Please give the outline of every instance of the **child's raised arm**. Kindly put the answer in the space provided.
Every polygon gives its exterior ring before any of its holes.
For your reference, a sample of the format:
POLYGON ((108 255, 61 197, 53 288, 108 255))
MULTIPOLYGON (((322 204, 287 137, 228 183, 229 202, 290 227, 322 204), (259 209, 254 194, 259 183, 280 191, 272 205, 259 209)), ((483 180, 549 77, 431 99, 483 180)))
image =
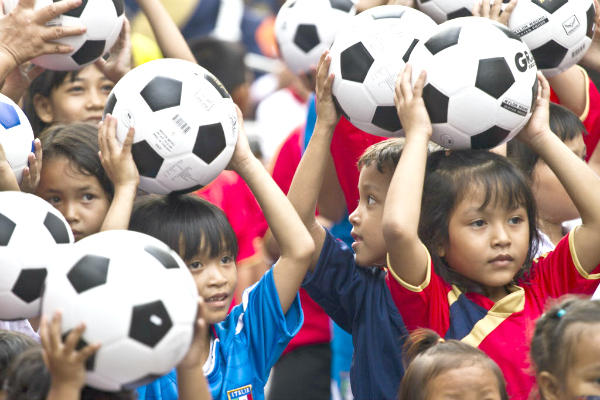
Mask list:
POLYGON ((418 286, 425 281, 428 267, 427 262, 428 256, 424 246, 418 235, 418 230, 421 208, 421 204, 429 142, 432 132, 432 126, 422 98, 422 92, 426 77, 425 72, 421 73, 413 88, 411 84, 411 66, 407 65, 397 79, 395 91, 395 103, 406 137, 404 148, 390 183, 386 197, 382 219, 382 227, 388 253, 390 267, 402 280, 411 285, 418 286))
POLYGON ((539 91, 534 112, 525 128, 516 137, 531 147, 552 170, 566 190, 576 207, 582 219, 582 224, 574 233, 575 252, 582 268, 589 273, 600 263, 600 212, 600 177, 590 169, 586 163, 564 144, 558 136, 551 132, 549 124, 549 107, 550 87, 548 82, 541 73, 538 73, 539 91))
POLYGON ((307 271, 314 248, 313 241, 292 205, 285 196, 261 163, 252 153, 248 144, 243 125, 243 117, 240 110, 236 107, 238 112, 239 134, 234 153, 229 167, 237 172, 248 185, 262 209, 268 224, 280 248, 280 256, 273 268, 273 277, 283 312, 286 313, 293 302, 307 271))

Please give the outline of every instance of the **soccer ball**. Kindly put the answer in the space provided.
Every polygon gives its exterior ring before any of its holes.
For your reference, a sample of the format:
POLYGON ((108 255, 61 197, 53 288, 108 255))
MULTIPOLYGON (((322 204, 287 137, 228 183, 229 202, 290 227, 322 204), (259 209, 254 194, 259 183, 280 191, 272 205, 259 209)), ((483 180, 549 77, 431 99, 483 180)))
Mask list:
MULTIPOLYGON (((82 0, 81 5, 51 20, 47 25, 68 27, 77 26, 85 26, 88 30, 82 35, 66 37, 56 41, 63 44, 71 45, 74 50, 67 54, 50 54, 40 56, 32 60, 33 63, 51 70, 74 70, 79 69, 93 62, 110 50, 117 39, 122 28, 124 15, 124 0, 82 0)), ((19 0, 3 0, 5 12, 9 12, 17 6, 19 0)), ((54 0, 36 0, 34 8, 38 9, 52 4, 54 0)))
POLYGON ((47 273, 47 259, 57 244, 73 243, 74 239, 68 224, 61 213, 44 200, 31 194, 13 191, 0 192, 0 320, 10 320, 28 318, 39 316, 40 312, 40 295, 47 273))
POLYGON ((296 74, 310 72, 312 68, 317 66, 321 54, 331 46, 337 31, 347 23, 349 17, 356 14, 353 0, 288 0, 280 9, 277 15, 275 23, 275 33, 281 57, 292 71, 296 74))
MULTIPOLYGON (((472 10, 477 0, 415 0, 419 9, 431 17, 436 23, 441 23, 451 19, 462 17, 472 16, 472 10)), ((503 3, 509 3, 510 0, 502 0, 503 3)), ((529 0, 521 0, 525 2, 529 0)))
POLYGON ((594 20, 595 14, 594 0, 556 0, 548 1, 526 0, 519 0, 509 20, 509 28, 523 40, 529 47, 539 69, 547 76, 553 76, 565 70, 579 61, 587 51, 591 44, 595 28, 594 20))
POLYGON ((334 99, 339 109, 351 123, 363 131, 380 136, 397 136, 402 134, 402 128, 394 104, 394 89, 397 76, 402 69, 419 40, 429 35, 436 26, 435 22, 425 14, 411 8, 398 5, 386 5, 370 9, 353 18, 351 23, 338 32, 330 51, 331 57, 330 73, 334 73, 335 77, 332 88, 334 99))
POLYGON ((513 33, 504 26, 488 19, 477 17, 466 17, 448 21, 438 26, 429 38, 418 43, 411 54, 409 61, 413 66, 413 83, 423 69, 427 71, 427 81, 423 91, 423 98, 433 126, 432 140, 443 147, 454 149, 464 148, 489 149, 511 139, 528 122, 537 94, 536 64, 527 46, 513 33))
POLYGON ((23 170, 28 164, 28 155, 33 149, 33 144, 34 136, 32 128, 25 114, 11 99, 0 93, 0 143, 2 146, 7 160, 16 177, 18 182, 21 182, 23 170))
POLYGON ((130 127, 136 128, 132 153, 140 175, 140 189, 150 193, 165 194, 173 192, 191 192, 211 182, 227 165, 233 154, 238 132, 237 113, 232 99, 220 82, 207 70, 194 63, 176 59, 161 59, 146 63, 128 72, 115 86, 109 96, 104 112, 113 114, 118 120, 117 137, 122 143, 130 127))
POLYGON ((86 384, 101 390, 112 391, 131 389, 149 382, 166 373, 178 364, 187 352, 192 340, 197 310, 197 289, 191 274, 179 256, 159 240, 138 232, 114 230, 92 235, 73 245, 58 258, 53 259, 47 279, 42 301, 42 313, 49 318, 58 310, 62 310, 62 333, 64 337, 82 321, 86 327, 77 348, 93 343, 101 343, 101 348, 86 363, 86 384))

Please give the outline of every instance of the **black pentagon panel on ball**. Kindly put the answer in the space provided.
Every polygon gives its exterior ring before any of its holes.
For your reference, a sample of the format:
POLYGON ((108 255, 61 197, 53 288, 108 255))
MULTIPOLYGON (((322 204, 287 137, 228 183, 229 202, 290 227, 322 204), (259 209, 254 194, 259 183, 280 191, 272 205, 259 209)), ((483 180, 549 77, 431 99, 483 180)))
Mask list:
POLYGON ((374 59, 366 48, 362 42, 357 42, 340 53, 340 66, 342 79, 362 83, 365 79, 374 61, 374 59))
POLYGON ((484 92, 497 99, 503 95, 513 84, 515 81, 514 77, 504 57, 494 57, 496 58, 483 59, 479 60, 475 86, 484 92))
POLYGON ((390 18, 401 18, 405 11, 401 8, 394 8, 390 9, 383 7, 385 8, 375 8, 370 11, 370 15, 374 20, 390 18))
MULTIPOLYGON (((79 17, 80 17, 88 3, 88 0, 82 0, 80 5, 77 7, 68 11, 63 13, 62 15, 64 15, 78 18, 79 17)), ((54 3, 61 1, 59 0, 53 0, 54 3)))
MULTIPOLYGON (((95 353, 88 357, 85 363, 85 369, 88 371, 94 371, 95 367, 96 354, 95 353)), ((75 350, 79 351, 88 346, 88 343, 81 337, 80 337, 76 345, 75 350)), ((62 334, 62 342, 64 343, 71 332, 73 330, 69 330, 62 334)))
POLYGON ((231 98, 230 94, 229 94, 224 86, 216 77, 209 73, 208 73, 204 75, 205 79, 218 91, 222 98, 231 98))
POLYGON ((42 290, 47 274, 46 268, 38 268, 34 269, 22 269, 16 281, 11 290, 15 295, 26 303, 30 303, 40 298, 42 290))
POLYGON ((568 3, 568 0, 531 0, 532 3, 540 7, 545 10, 549 13, 552 14, 564 5, 568 3))
POLYGON ((133 144, 131 152, 140 175, 151 178, 155 178, 157 175, 164 161, 163 157, 154 150, 146 140, 141 141, 133 144))
POLYGON ((108 99, 107 100, 104 110, 104 115, 108 114, 112 114, 115 106, 116 106, 117 100, 115 93, 111 93, 108 99))
POLYGON ((55 242, 59 244, 65 244, 70 243, 70 240, 67 227, 63 221, 59 217, 52 213, 48 212, 45 218, 43 223, 46 228, 51 235, 55 242))
POLYGON ((586 12, 586 19, 587 23, 586 36, 590 38, 590 40, 593 36, 594 30, 594 23, 595 11, 594 4, 590 5, 590 6, 586 12))
POLYGON ((397 113, 395 106, 378 106, 376 109, 371 122, 376 126, 387 131, 392 132, 402 129, 402 126, 397 113))
POLYGON ((173 256, 166 251, 157 247, 153 246, 147 246, 143 249, 151 255, 160 262, 163 267, 167 269, 175 269, 179 268, 179 264, 177 262, 173 257, 173 256))
POLYGON ((554 68, 558 66, 561 62, 568 51, 568 49, 559 44, 552 40, 541 46, 531 50, 533 56, 539 69, 545 69, 554 68))
POLYGON ((117 14, 117 16, 121 16, 123 14, 124 10, 124 1, 122 0, 112 0, 113 3, 117 14))
POLYGON ((490 149, 499 145, 508 135, 510 131, 497 126, 493 126, 493 127, 485 131, 475 135, 471 137, 471 149, 490 149))
POLYGON ((0 246, 6 246, 9 242, 15 229, 16 225, 11 219, 4 215, 0 213, 0 246))
POLYGON ((149 347, 153 348, 166 336, 173 325, 169 315, 162 301, 159 300, 139 305, 133 307, 129 335, 130 338, 144 344, 149 347))
POLYGON ((134 390, 142 386, 144 386, 156 380, 162 376, 163 375, 150 374, 145 376, 144 377, 131 382, 127 382, 127 383, 121 385, 121 389, 124 390, 134 390))
POLYGON ((450 27, 445 29, 444 29, 431 37, 425 42, 425 46, 432 55, 436 55, 437 53, 441 51, 457 44, 458 42, 461 31, 461 27, 450 27))
POLYGON ((142 90, 140 94, 153 112, 180 105, 181 100, 182 86, 182 82, 178 80, 161 76, 157 76, 148 82, 142 90))
POLYGON ((519 40, 517 41, 522 41, 522 39, 517 35, 509 29, 503 25, 499 24, 493 24, 493 26, 494 26, 502 32, 510 39, 519 40))
POLYGON ((106 283, 110 259, 96 255, 85 255, 71 268, 67 274, 67 277, 72 286, 78 294, 102 285, 106 283))
POLYGON ((193 149, 193 153, 201 159, 207 164, 209 164, 226 148, 226 140, 223 128, 220 122, 215 124, 203 125, 199 127, 195 143, 193 149))
POLYGON ((299 24, 297 27, 293 40, 293 41, 300 49, 306 53, 310 52, 314 48, 319 45, 320 41, 316 26, 313 24, 299 24))
POLYGON ((344 111, 336 97, 333 95, 332 94, 332 98, 335 106, 338 113, 342 115, 349 121, 350 121, 350 118, 348 114, 344 111))
POLYGON ((350 12, 350 11, 354 5, 354 3, 350 0, 329 0, 331 7, 345 12, 350 12))
POLYGON ((104 40, 87 40, 71 57, 78 65, 82 65, 93 61, 101 56, 104 52, 106 41, 104 40))
POLYGON ((427 84, 423 89, 423 98, 424 102, 432 123, 443 123, 447 122, 448 106, 449 98, 441 92, 431 84, 427 84))
POLYGON ((417 44, 419 40, 415 38, 411 43, 404 55, 403 54, 402 60, 406 63, 408 63, 408 61, 412 52, 417 44))
POLYGON ((472 15, 471 11, 467 8, 463 7, 455 11, 451 12, 447 14, 447 19, 449 20, 457 18, 464 17, 472 16, 472 15))

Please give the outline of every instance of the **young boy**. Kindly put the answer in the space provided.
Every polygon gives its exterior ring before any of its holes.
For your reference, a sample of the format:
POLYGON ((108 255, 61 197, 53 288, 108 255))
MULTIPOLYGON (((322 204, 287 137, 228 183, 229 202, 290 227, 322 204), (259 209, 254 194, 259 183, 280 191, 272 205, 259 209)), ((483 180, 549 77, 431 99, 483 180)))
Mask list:
POLYGON ((332 76, 327 76, 331 59, 325 53, 321 58, 317 72, 317 120, 313 134, 294 177, 288 196, 313 238, 316 248, 303 287, 337 324, 353 335, 354 357, 350 375, 353 394, 356 399, 392 399, 396 397, 400 381, 404 371, 402 363, 402 347, 407 331, 400 315, 395 307, 386 284, 387 274, 383 267, 386 262, 386 250, 381 227, 381 216, 388 186, 403 145, 402 139, 389 140, 370 147, 359 160, 360 175, 358 184, 360 196, 358 205, 349 218, 352 225, 353 247, 355 254, 343 243, 334 239, 316 220, 315 211, 317 200, 328 161, 331 139, 338 117, 331 95, 332 76))

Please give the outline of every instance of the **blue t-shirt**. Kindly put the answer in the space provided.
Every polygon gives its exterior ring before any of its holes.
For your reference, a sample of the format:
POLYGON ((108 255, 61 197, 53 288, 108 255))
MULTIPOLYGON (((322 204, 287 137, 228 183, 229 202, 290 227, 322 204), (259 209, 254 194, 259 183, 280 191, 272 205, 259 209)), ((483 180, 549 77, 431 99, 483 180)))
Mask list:
MULTIPOLYGON (((242 303, 234 307, 224 321, 213 326, 216 334, 209 358, 213 357, 213 365, 211 370, 206 376, 213 399, 218 400, 248 399, 259 400, 264 399, 264 390, 271 368, 303 323, 303 316, 298 295, 285 315, 283 314, 271 269, 258 282, 244 291, 242 303)), ((148 385, 138 389, 138 400, 177 400, 177 384, 175 370, 148 385)))
POLYGON ((340 327, 352 334, 354 352, 350 375, 350 380, 354 398, 358 400, 387 399, 395 399, 404 373, 402 362, 402 347, 408 332, 395 305, 385 280, 386 270, 382 268, 357 266, 352 250, 341 240, 337 240, 327 232, 319 260, 314 271, 306 276, 303 287, 308 293, 340 327))

